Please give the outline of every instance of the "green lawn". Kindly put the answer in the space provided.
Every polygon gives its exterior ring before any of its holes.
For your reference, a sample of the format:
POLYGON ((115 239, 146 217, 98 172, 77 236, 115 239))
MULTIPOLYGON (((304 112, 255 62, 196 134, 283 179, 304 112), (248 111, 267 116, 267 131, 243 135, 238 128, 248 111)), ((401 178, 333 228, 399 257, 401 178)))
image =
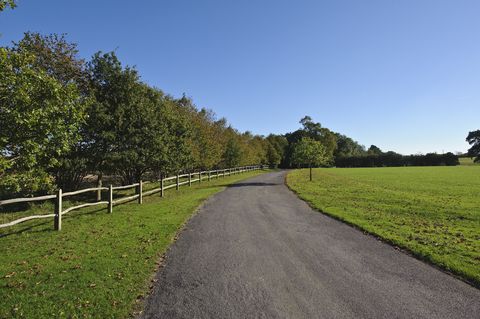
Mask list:
POLYGON ((221 190, 230 183, 256 175, 261 172, 251 172, 197 184, 191 187, 183 186, 180 191, 168 190, 164 199, 157 194, 145 197, 143 206, 134 202, 114 207, 113 214, 107 214, 106 209, 93 208, 71 213, 63 218, 63 227, 61 232, 53 231, 53 223, 51 219, 28 222, 2 231, 0 239, 0 318, 22 317, 29 318, 82 318, 86 317, 103 318, 125 318, 141 307, 141 300, 147 291, 161 256, 172 242, 179 229, 205 199, 221 190))
POLYGON ((476 285, 480 285, 480 166, 469 166, 443 167, 356 168, 336 168, 314 169, 314 182, 308 182, 308 170, 294 170, 287 176, 288 186, 316 209, 352 224, 356 225, 365 230, 399 246, 406 248, 418 256, 466 278, 476 285))

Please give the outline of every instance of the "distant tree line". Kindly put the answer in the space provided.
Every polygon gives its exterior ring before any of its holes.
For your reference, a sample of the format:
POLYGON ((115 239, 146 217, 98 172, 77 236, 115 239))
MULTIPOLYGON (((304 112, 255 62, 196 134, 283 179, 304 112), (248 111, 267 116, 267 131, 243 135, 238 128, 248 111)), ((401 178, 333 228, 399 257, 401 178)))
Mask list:
POLYGON ((452 153, 441 154, 431 153, 424 155, 403 155, 390 151, 384 152, 378 147, 372 144, 368 149, 349 137, 339 133, 334 132, 313 121, 311 117, 307 116, 300 120, 301 128, 291 133, 285 134, 285 139, 283 153, 280 166, 285 168, 298 167, 309 167, 308 162, 300 163, 295 155, 295 151, 300 142, 305 138, 317 141, 323 145, 324 160, 316 162, 316 166, 357 167, 409 166, 434 166, 445 165, 450 166, 459 164, 458 156, 452 153))
POLYGON ((450 152, 445 154, 430 153, 423 155, 403 155, 393 152, 388 152, 380 154, 374 154, 361 156, 339 157, 335 159, 335 167, 384 167, 407 166, 452 166, 459 165, 459 161, 458 156, 450 152))

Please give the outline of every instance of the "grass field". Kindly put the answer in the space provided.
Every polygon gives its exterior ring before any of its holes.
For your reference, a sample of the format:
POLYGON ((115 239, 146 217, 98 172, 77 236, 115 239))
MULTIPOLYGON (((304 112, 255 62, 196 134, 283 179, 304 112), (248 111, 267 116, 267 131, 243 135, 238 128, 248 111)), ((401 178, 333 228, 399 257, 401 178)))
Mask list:
POLYGON ((148 291, 150 282, 161 256, 170 244, 181 227, 203 201, 213 194, 220 191, 230 183, 259 174, 259 172, 251 172, 197 184, 191 187, 185 186, 178 191, 168 190, 165 198, 160 198, 158 194, 145 197, 143 206, 135 203, 122 205, 114 208, 113 214, 107 214, 105 209, 85 209, 64 217, 62 232, 53 231, 53 220, 33 221, 4 230, 0 242, 1 257, 0 262, 0 318, 62 318, 125 318, 141 305, 142 296, 148 291))
POLYGON ((288 186, 315 208, 321 211, 359 227, 401 247, 406 248, 418 256, 461 276, 478 286, 480 282, 480 165, 444 167, 355 168, 338 168, 314 169, 314 182, 308 182, 308 170, 294 170, 287 176, 288 186))

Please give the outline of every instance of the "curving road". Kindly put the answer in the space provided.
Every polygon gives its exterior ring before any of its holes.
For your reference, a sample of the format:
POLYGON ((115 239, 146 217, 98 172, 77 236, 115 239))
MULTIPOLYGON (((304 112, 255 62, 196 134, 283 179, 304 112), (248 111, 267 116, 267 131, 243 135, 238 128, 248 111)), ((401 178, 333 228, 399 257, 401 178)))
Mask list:
POLYGON ((157 285, 146 303, 143 318, 430 318, 480 318, 480 291, 359 231, 340 222, 314 211, 287 189, 284 183, 285 172, 276 172, 259 176, 234 185, 212 197, 191 221, 168 253, 165 265, 157 275, 157 285))

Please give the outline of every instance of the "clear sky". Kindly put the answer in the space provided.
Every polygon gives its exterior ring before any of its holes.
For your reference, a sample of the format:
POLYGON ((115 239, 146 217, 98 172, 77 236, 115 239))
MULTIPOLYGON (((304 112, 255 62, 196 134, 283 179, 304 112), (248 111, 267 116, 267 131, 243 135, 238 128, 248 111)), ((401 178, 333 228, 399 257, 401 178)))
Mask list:
POLYGON ((78 42, 82 57, 89 58, 96 50, 108 51, 115 50, 123 63, 136 66, 145 81, 175 96, 185 93, 192 98, 198 106, 212 109, 221 117, 225 116, 234 127, 258 134, 283 133, 298 129, 301 116, 309 115, 324 126, 347 135, 367 146, 374 144, 385 150, 394 150, 402 153, 464 151, 468 148, 465 138, 469 130, 480 129, 480 1, 443 0, 331 0, 327 1, 239 0, 175 0, 163 1, 81 0, 18 0, 18 8, 0 13, 0 46, 20 39, 24 31, 36 31, 42 33, 67 33, 69 41, 78 42))

